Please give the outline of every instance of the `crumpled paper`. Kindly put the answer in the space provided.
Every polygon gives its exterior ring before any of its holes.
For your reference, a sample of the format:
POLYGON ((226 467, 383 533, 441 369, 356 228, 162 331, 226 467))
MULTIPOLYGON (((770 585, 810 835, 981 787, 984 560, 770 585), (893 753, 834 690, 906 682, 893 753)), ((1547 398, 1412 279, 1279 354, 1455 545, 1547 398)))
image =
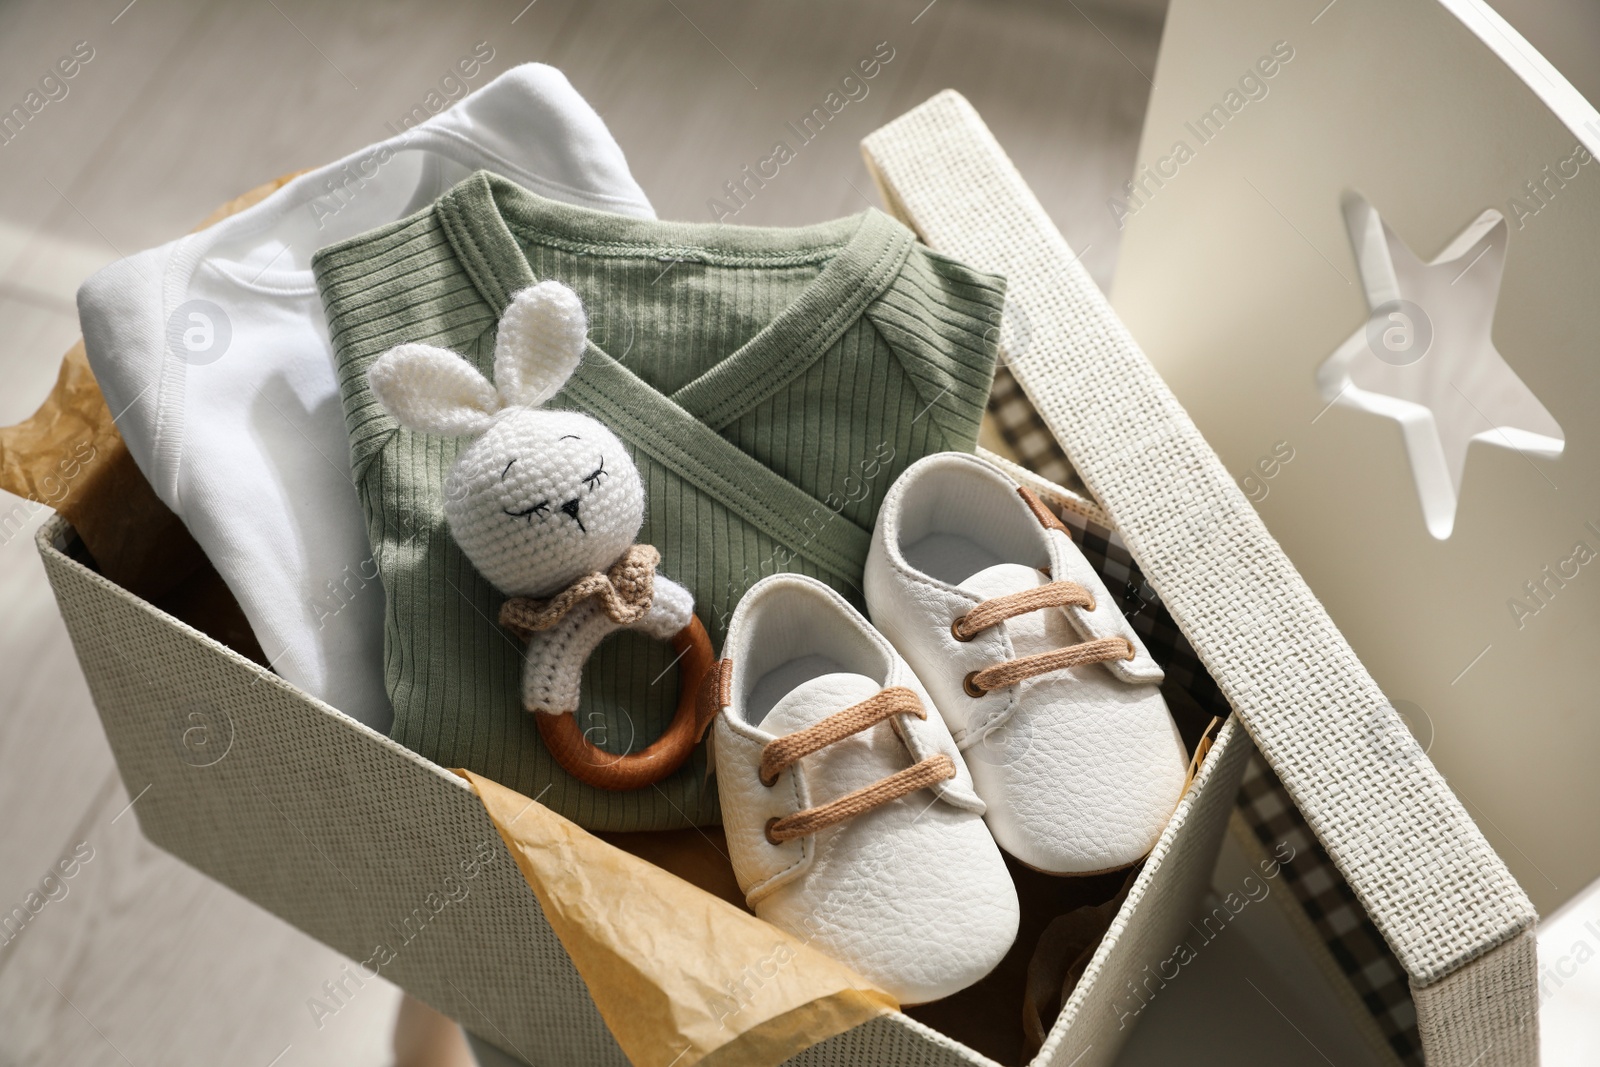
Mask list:
POLYGON ((693 1067, 697 1065, 777 1065, 808 1047, 899 1007, 894 999, 836 961, 728 902, 600 839, 525 796, 469 771, 456 771, 472 784, 586 985, 604 1021, 634 1067, 693 1067))
POLYGON ((71 522, 106 578, 148 599, 157 599, 190 575, 203 556, 179 520, 156 495, 129 455, 89 366, 81 339, 63 358, 56 383, 36 413, 15 426, 0 429, 0 488, 55 509, 71 522))

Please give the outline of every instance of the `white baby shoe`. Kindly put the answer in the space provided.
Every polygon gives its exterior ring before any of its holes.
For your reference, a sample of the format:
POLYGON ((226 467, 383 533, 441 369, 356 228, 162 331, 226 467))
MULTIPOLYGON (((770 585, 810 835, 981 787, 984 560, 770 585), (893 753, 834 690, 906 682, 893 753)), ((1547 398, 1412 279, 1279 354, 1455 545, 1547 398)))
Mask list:
POLYGON ((761 580, 743 596, 731 621, 722 659, 706 690, 718 710, 714 748, 723 819, 734 872, 755 914, 842 962, 907 1005, 949 996, 983 977, 1002 960, 1018 932, 1019 904, 1007 868, 982 818, 984 809, 953 740, 919 682, 889 643, 835 591, 809 577, 781 573, 761 580))
POLYGON ((1051 874, 1087 874, 1122 868, 1149 852, 1181 797, 1188 767, 1185 747, 1158 688, 1164 676, 1061 523, 1035 496, 985 460, 963 453, 940 453, 915 463, 892 485, 879 514, 863 582, 871 617, 924 683, 968 762, 976 792, 987 804, 986 820, 999 846, 1029 867, 1051 874))

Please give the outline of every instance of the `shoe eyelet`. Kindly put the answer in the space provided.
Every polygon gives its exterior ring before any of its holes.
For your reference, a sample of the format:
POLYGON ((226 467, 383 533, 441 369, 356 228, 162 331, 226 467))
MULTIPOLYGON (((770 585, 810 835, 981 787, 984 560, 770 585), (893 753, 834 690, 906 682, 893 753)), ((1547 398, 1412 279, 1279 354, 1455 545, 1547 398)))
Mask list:
POLYGON ((1137 648, 1131 640, 1124 638, 1124 642, 1127 647, 1127 655, 1123 658, 1128 661, 1134 660, 1137 656, 1137 648))
POLYGON ((764 774, 758 770, 758 779, 764 787, 771 788, 777 784, 778 776, 774 775, 769 781, 764 774))
POLYGON ((777 817, 773 817, 768 820, 764 828, 764 836, 769 843, 775 846, 780 846, 783 842, 777 839, 773 835, 773 827, 781 820, 777 817))
POLYGON ((967 643, 971 641, 975 635, 970 635, 964 636, 958 629, 959 623, 966 617, 962 615, 953 620, 950 626, 950 633, 955 640, 960 643, 967 643))
POLYGON ((980 698, 986 695, 987 691, 978 686, 975 681, 979 671, 972 671, 967 674, 963 681, 963 688, 967 695, 974 698, 980 698))
POLYGON ((1089 597, 1089 601, 1085 608, 1085 610, 1092 613, 1097 610, 1097 599, 1091 594, 1089 597))

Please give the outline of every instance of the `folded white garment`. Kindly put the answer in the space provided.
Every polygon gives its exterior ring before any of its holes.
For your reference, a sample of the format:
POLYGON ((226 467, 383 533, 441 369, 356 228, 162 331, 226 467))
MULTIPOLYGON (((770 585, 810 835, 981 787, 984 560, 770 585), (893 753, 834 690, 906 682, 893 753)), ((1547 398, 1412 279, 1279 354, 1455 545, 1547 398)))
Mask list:
POLYGON ((295 685, 372 727, 386 731, 392 717, 383 679, 383 594, 350 470, 348 443, 328 334, 309 262, 319 248, 415 212, 474 170, 488 169, 553 199, 650 219, 654 214, 604 123, 559 71, 539 63, 515 67, 434 118, 291 182, 256 205, 203 231, 113 263, 90 278, 77 295, 89 360, 132 455, 163 501, 179 515, 235 595, 275 670, 295 685))

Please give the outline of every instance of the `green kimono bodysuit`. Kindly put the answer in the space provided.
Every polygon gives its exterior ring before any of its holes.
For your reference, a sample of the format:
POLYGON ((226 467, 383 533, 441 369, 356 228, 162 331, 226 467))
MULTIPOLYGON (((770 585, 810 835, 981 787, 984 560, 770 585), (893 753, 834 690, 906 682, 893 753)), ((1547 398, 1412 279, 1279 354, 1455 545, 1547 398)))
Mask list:
MULTIPOLYGON (((658 787, 617 794, 581 785, 553 763, 520 700, 521 646, 496 623, 502 599, 455 546, 442 513, 443 483, 462 442, 403 430, 376 402, 365 377, 372 361, 395 344, 422 342, 453 349, 491 377, 494 327, 512 292, 553 277, 577 291, 590 319, 590 343, 581 365, 549 407, 579 409, 607 424, 628 447, 641 473, 648 503, 640 539, 661 550, 661 572, 688 587, 717 648, 741 593, 767 574, 790 570, 818 577, 861 606, 860 582, 877 508, 893 480, 913 461, 934 451, 973 450, 995 363, 1005 283, 929 251, 903 226, 876 211, 816 226, 786 229, 646 221, 556 203, 482 171, 462 182, 421 213, 320 251, 314 265, 336 356, 356 480, 387 599, 385 654, 395 740, 445 767, 465 767, 511 787, 593 830, 647 830, 716 823, 720 815, 704 749, 658 787)), ((587 663, 578 718, 591 740, 610 751, 637 751, 658 736, 675 711, 678 679, 670 646, 626 632, 607 639, 587 663)))

